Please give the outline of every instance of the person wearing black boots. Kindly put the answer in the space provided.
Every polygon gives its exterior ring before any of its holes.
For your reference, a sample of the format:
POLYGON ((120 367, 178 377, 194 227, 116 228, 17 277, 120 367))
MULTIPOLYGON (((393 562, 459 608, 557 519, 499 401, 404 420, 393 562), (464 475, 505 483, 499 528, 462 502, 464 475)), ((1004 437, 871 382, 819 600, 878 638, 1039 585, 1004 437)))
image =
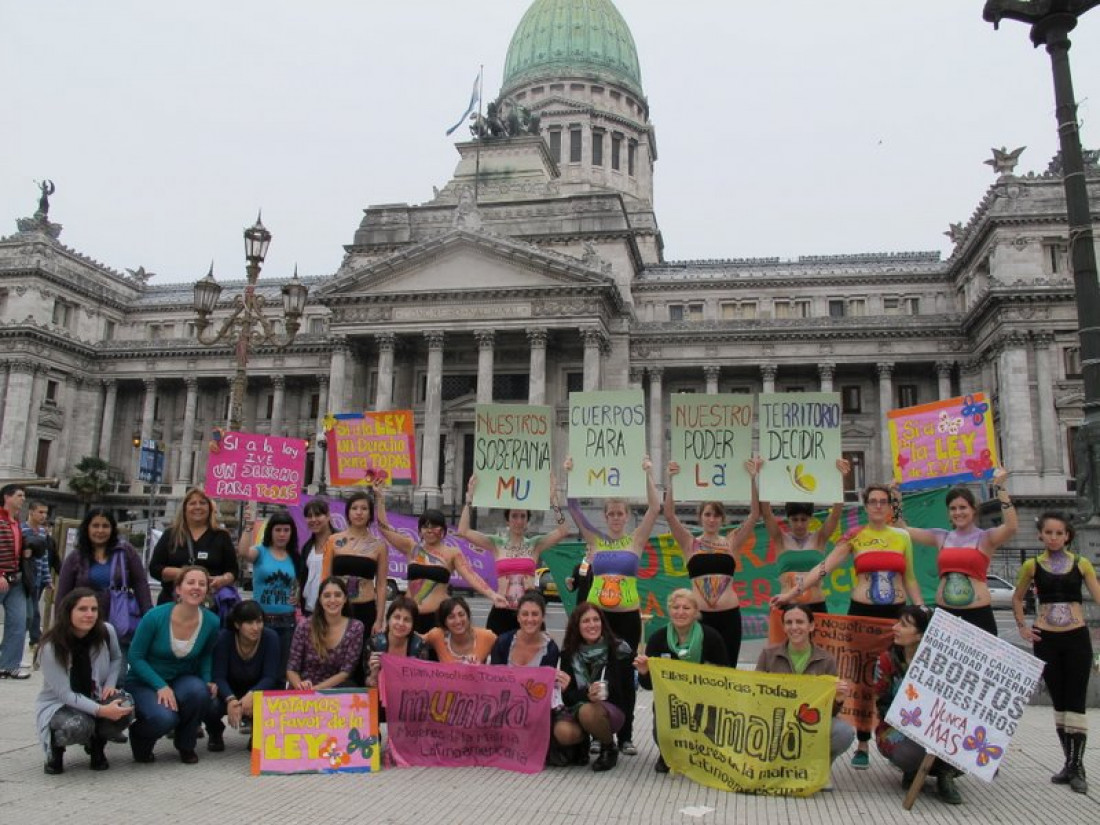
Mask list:
POLYGON ((83 744, 91 755, 90 769, 100 771, 110 768, 105 753, 106 742, 121 735, 132 721, 133 700, 116 687, 122 658, 117 636, 113 627, 102 620, 95 592, 88 588, 77 588, 69 593, 59 605, 53 627, 43 635, 36 659, 43 675, 43 685, 36 702, 36 718, 39 735, 46 753, 45 774, 61 774, 64 770, 63 760, 66 747, 83 744))
POLYGON ((1073 791, 1084 794, 1089 791, 1083 762, 1087 739, 1086 697, 1094 653, 1082 605, 1082 586, 1087 587, 1094 600, 1100 603, 1100 587, 1094 567, 1087 558, 1072 552, 1073 528, 1065 515, 1048 511, 1038 521, 1039 537, 1045 550, 1036 557, 1026 560, 1019 571, 1013 601, 1013 609, 1021 637, 1033 644, 1034 655, 1045 662, 1043 676, 1053 704, 1056 731, 1065 755, 1065 765, 1050 778, 1053 784, 1068 784, 1073 791), (1025 622, 1024 598, 1033 581, 1037 592, 1037 608, 1035 622, 1029 628, 1025 622))

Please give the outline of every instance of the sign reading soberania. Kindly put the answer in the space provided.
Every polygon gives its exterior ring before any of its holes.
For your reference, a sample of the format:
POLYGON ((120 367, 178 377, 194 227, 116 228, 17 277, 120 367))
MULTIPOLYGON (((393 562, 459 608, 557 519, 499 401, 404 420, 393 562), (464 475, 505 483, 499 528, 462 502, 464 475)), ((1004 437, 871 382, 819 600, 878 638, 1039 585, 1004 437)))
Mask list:
POLYGON ((416 483, 414 418, 411 410, 328 415, 323 422, 327 445, 330 481, 333 486, 376 485, 404 485, 416 483))
POLYGON ((304 483, 305 445, 304 440, 215 429, 209 449, 204 490, 212 498, 265 502, 284 505, 296 503, 304 483))
POLYGON ((751 479, 744 469, 744 461, 752 457, 752 435, 755 405, 753 396, 737 394, 700 395, 694 394, 673 394, 671 401, 671 449, 669 459, 680 464, 680 472, 672 479, 675 498, 680 501, 703 500, 748 501, 751 494, 751 479))
POLYGON ((971 395, 890 411, 888 417, 894 479, 902 490, 917 490, 991 478, 998 462, 991 410, 985 393, 978 392, 971 395))
POLYGON ((765 460, 759 477, 760 500, 773 502, 796 501, 843 501, 843 481, 836 469, 836 462, 841 456, 841 407, 839 393, 788 393, 784 394, 761 394, 758 400, 758 415, 760 422, 760 456, 765 460))
POLYGON ((646 476, 641 470, 646 451, 646 410, 641 390, 574 392, 569 394, 569 447, 573 465, 568 482, 568 496, 575 498, 643 498, 646 494, 646 476))
POLYGON ((553 420, 551 407, 545 406, 478 404, 475 409, 476 420, 473 468, 478 480, 474 496, 475 506, 546 510, 549 506, 549 482, 552 465, 551 433, 553 420))
POLYGON ((1041 676, 1044 663, 1032 655, 942 610, 936 610, 886 716, 887 723, 953 766, 992 783, 1020 719, 1041 676))
POLYGON ((258 692, 254 697, 251 774, 346 773, 377 772, 380 768, 380 747, 378 733, 377 695, 375 691, 353 690, 330 690, 326 691, 282 691, 258 692))

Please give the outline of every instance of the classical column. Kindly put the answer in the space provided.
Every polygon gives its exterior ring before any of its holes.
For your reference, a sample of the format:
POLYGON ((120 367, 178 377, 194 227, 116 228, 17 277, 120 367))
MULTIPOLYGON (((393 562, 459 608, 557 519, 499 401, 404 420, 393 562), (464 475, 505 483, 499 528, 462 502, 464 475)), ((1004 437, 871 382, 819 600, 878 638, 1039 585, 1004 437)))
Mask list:
POLYGON ((546 368, 546 351, 548 339, 548 331, 544 328, 531 328, 526 331, 530 349, 529 382, 529 404, 545 404, 546 368))
POLYGON ((332 353, 330 365, 329 390, 327 404, 327 409, 336 414, 344 412, 345 396, 345 373, 349 347, 345 338, 339 338, 333 342, 332 353))
POLYGON ((36 464, 38 440, 38 425, 41 406, 45 395, 46 375, 46 368, 42 365, 36 365, 34 369, 25 444, 24 442, 24 450, 23 466, 33 471, 36 464))
POLYGON ((10 370, 4 402, 3 431, 0 435, 0 467, 5 468, 14 475, 23 475, 27 469, 24 463, 24 447, 27 440, 28 421, 31 417, 31 406, 35 366, 29 359, 15 359, 10 362, 10 370))
POLYGON ((419 494, 427 497, 429 506, 440 506, 439 470, 441 418, 441 389, 444 335, 442 331, 424 332, 428 348, 426 391, 424 407, 424 423, 419 494))
POLYGON ((645 373, 645 368, 638 366, 636 367, 630 367, 628 379, 630 389, 639 390, 643 389, 643 384, 645 373))
MULTIPOLYGON (((132 481, 139 481, 140 449, 141 445, 153 438, 154 417, 157 393, 156 392, 156 379, 151 377, 143 379, 144 393, 140 431, 141 444, 138 445, 138 449, 133 449, 132 472, 132 481)), ((233 380, 230 378, 230 388, 233 380)))
POLYGON ((833 382, 835 370, 835 363, 829 362, 825 362, 818 365, 820 384, 820 392, 833 392, 833 382))
POLYGON ((375 338, 378 346, 377 389, 374 410, 389 410, 392 406, 394 370, 394 354, 396 343, 396 335, 391 332, 377 334, 375 338))
POLYGON ((662 385, 663 367, 657 366, 651 366, 647 369, 649 377, 649 407, 648 411, 649 425, 649 454, 655 470, 655 477, 659 478, 663 464, 664 429, 662 385))
POLYGON ((1041 468, 1043 473, 1063 473, 1062 452, 1059 448, 1059 430, 1057 413, 1055 405, 1053 380, 1054 376, 1053 355, 1054 335, 1048 332, 1032 333, 1032 340, 1035 350, 1035 357, 1038 403, 1041 468))
MULTIPOLYGON (((5 360, 0 360, 0 398, 6 398, 10 368, 10 364, 5 360)), ((0 403, 0 434, 3 430, 4 416, 4 406, 0 403)))
POLYGON ((777 365, 773 364, 765 364, 761 366, 761 371, 763 384, 762 393, 773 393, 775 390, 775 381, 777 373, 777 365))
MULTIPOLYGON (((329 382, 327 377, 320 375, 319 380, 317 419, 315 423, 314 431, 319 434, 323 432, 323 421, 328 411, 327 401, 329 396, 329 382)), ((319 487, 321 483, 323 463, 327 460, 327 454, 324 450, 319 457, 315 454, 312 483, 315 487, 319 487)))
MULTIPOLYGON (((893 397, 892 374, 894 363, 881 362, 876 365, 879 382, 879 419, 881 427, 880 440, 881 459, 880 464, 880 479, 892 479, 891 445, 888 428, 885 424, 887 414, 894 406, 893 397)), ((877 481, 872 478, 868 481, 877 481)))
POLYGON ((938 361, 935 365, 938 381, 938 399, 944 400, 952 397, 951 380, 953 366, 952 362, 938 361))
POLYGON ((1028 363, 1027 340, 1023 334, 1010 333, 999 341, 1000 351, 997 357, 999 378, 998 399, 1001 442, 1007 455, 1000 456, 1003 465, 1010 468, 1018 475, 1037 475, 1038 466, 1032 413, 1031 380, 1028 363))
POLYGON ((186 393, 183 425, 180 450, 180 456, 177 468, 176 479, 179 484, 189 485, 192 481, 192 465, 193 457, 195 420, 196 416, 198 379, 193 374, 184 378, 186 393))
POLYGON ((282 374, 272 375, 273 394, 272 411, 269 430, 269 435, 282 436, 282 431, 284 411, 286 378, 282 374))
POLYGON ((116 379, 104 379, 102 383, 104 392, 103 412, 98 444, 97 456, 109 462, 111 453, 111 444, 115 435, 115 417, 118 385, 116 379))
POLYGON ((583 389, 585 392, 599 390, 601 381, 600 372, 600 360, 602 335, 598 329, 587 328, 582 330, 584 345, 583 372, 583 389))
POLYGON ((493 395, 494 349, 495 340, 494 331, 482 329, 473 331, 478 345, 478 359, 477 390, 476 399, 479 404, 492 404, 493 395))
POLYGON ((721 369, 718 365, 708 365, 703 367, 706 384, 706 394, 717 394, 719 390, 719 381, 721 369))
POLYGON ((980 358, 975 358, 960 364, 960 393, 964 395, 971 393, 985 390, 981 382, 982 370, 980 358))
POLYGON ((63 411, 63 428, 56 442, 56 449, 53 454, 53 466, 58 469, 58 475, 77 461, 71 460, 70 455, 74 442, 79 439, 82 423, 78 420, 84 378, 79 375, 66 375, 60 380, 59 395, 57 400, 58 408, 63 411))

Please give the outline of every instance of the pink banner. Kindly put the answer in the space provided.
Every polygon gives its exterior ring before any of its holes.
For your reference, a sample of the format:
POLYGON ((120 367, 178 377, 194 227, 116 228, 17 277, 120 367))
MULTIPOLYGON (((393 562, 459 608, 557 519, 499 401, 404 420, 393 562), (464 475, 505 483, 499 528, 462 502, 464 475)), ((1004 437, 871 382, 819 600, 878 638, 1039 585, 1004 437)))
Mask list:
POLYGON ((377 772, 381 766, 378 732, 377 695, 375 691, 353 690, 327 691, 263 691, 254 696, 254 707, 251 774, 348 773, 377 772))
POLYGON ((216 428, 209 446, 210 456, 208 460, 204 488, 206 493, 213 498, 263 502, 278 504, 292 504, 298 501, 304 481, 306 446, 303 440, 275 436, 227 431, 216 428))
POLYGON ((985 393, 977 392, 970 395, 889 411, 887 420, 892 452, 894 481, 905 491, 919 490, 989 479, 998 465, 992 410, 985 393))
POLYGON ((523 773, 537 773, 543 769, 549 741, 555 669, 432 663, 386 654, 382 656, 381 694, 388 721, 387 755, 397 767, 438 766, 448 767, 487 766, 523 773))
POLYGON ((414 415, 411 410, 327 415, 323 422, 328 448, 330 482, 333 486, 406 485, 416 484, 414 415))

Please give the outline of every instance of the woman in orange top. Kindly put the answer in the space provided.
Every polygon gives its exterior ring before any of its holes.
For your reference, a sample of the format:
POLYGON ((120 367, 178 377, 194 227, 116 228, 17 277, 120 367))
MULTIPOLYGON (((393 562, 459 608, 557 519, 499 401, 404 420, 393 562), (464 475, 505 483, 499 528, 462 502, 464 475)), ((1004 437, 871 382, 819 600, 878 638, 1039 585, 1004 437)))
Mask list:
POLYGON ((439 662, 450 663, 483 664, 487 662, 497 635, 486 629, 474 627, 471 621, 469 605, 460 595, 444 599, 438 610, 438 626, 434 627, 425 635, 424 640, 432 648, 439 662))

